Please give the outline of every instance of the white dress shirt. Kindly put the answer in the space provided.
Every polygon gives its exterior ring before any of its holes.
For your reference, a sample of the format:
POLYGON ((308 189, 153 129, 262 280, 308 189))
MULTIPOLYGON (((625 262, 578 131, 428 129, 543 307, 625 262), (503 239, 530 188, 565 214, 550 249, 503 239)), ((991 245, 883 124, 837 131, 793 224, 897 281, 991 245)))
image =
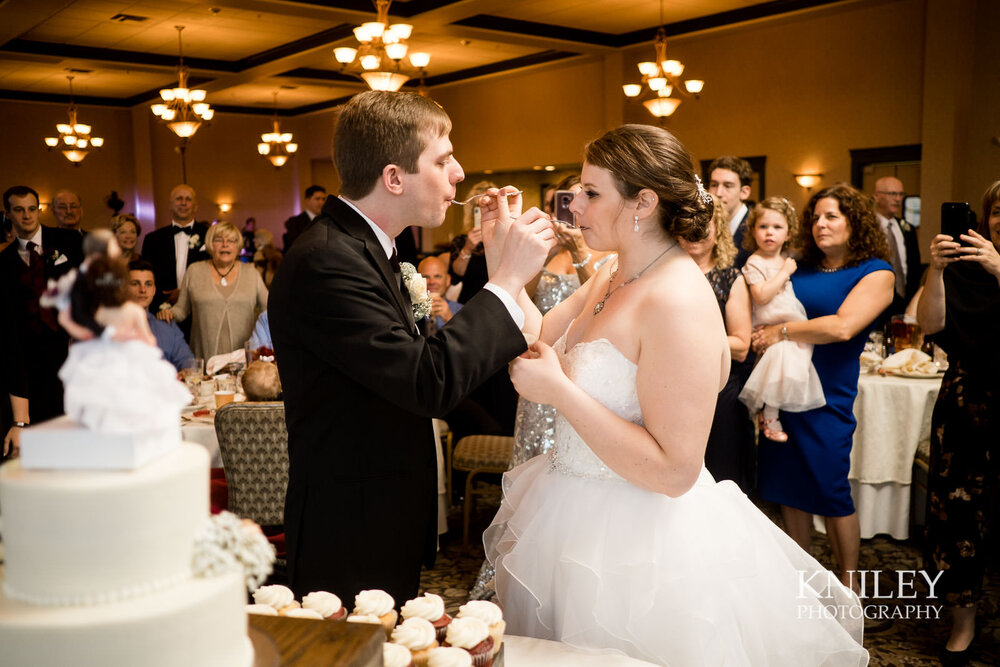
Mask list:
POLYGON ((902 231, 898 223, 895 218, 888 218, 876 212, 877 219, 888 242, 892 238, 895 242, 902 271, 904 277, 908 276, 908 272, 907 259, 905 249, 905 243, 902 231))
POLYGON ((748 211, 748 206, 744 203, 742 203, 739 209, 735 213, 729 222, 730 234, 735 235, 740 223, 744 218, 748 211))
POLYGON ((43 254, 42 239, 42 228, 40 224, 34 235, 28 239, 17 238, 18 246, 18 253, 19 255, 26 265, 30 265, 30 255, 26 245, 30 242, 34 242, 37 246, 36 251, 41 255, 43 254))
MULTIPOLYGON (((175 269, 178 289, 180 287, 187 268, 187 260, 189 248, 189 242, 194 232, 194 220, 185 225, 172 220, 172 227, 178 227, 189 231, 188 235, 178 234, 174 234, 175 258, 176 264, 175 269)), ((203 242, 204 238, 199 240, 203 242)))

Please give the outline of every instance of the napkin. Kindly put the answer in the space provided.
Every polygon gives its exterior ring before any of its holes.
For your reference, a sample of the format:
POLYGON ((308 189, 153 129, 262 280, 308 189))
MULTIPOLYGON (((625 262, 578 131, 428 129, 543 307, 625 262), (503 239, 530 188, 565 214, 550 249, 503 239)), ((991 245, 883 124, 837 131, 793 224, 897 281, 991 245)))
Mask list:
POLYGON ((883 360, 881 355, 871 350, 863 352, 860 356, 860 368, 862 373, 873 373, 882 364, 883 360))
POLYGON ((929 375, 937 373, 938 367, 930 356, 917 349, 911 348, 896 353, 888 357, 882 362, 881 371, 899 374, 924 374, 929 375))
POLYGON ((245 351, 241 348, 230 353, 219 354, 209 358, 206 363, 206 374, 213 375, 223 367, 230 363, 245 363, 245 351))

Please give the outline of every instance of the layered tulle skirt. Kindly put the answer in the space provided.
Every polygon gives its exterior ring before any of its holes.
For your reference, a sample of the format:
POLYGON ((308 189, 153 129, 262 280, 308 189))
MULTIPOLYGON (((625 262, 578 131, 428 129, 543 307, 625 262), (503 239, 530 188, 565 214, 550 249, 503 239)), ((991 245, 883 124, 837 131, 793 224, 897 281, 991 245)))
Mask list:
POLYGON ((543 455, 519 466, 504 476, 504 498, 495 520, 484 535, 487 556, 496 568, 495 586, 511 634, 557 640, 583 648, 611 650, 662 665, 691 666, 730 665, 866 665, 869 655, 861 646, 863 614, 857 598, 770 521, 730 482, 716 483, 704 468, 696 485, 678 499, 648 491, 617 478, 575 476, 552 469, 552 455, 543 455))
POLYGON ((764 404, 790 412, 803 412, 823 406, 826 402, 820 379, 811 361, 813 345, 791 341, 782 341, 768 347, 760 357, 739 395, 740 401, 744 403, 752 413, 759 411, 764 404))

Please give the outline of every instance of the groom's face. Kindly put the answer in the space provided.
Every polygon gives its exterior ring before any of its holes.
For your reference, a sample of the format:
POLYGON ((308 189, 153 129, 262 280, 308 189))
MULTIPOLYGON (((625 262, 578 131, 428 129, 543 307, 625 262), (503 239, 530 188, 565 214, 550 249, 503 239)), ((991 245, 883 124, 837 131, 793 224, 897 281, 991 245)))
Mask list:
POLYGON ((405 204, 413 224, 422 227, 436 227, 442 224, 451 201, 456 195, 456 185, 464 179, 464 172, 458 161, 454 158, 452 146, 448 135, 427 139, 427 145, 418 158, 416 174, 403 174, 405 204))

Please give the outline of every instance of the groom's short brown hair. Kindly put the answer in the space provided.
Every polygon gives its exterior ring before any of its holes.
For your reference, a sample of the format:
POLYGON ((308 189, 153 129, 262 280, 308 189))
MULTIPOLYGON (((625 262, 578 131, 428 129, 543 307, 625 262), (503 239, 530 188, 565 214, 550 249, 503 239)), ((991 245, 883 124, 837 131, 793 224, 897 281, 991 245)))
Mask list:
POLYGON ((395 164, 408 173, 416 173, 420 155, 426 147, 429 139, 444 136, 451 131, 451 122, 446 112, 434 101, 417 94, 379 91, 367 91, 356 95, 341 108, 337 120, 334 135, 334 162, 341 179, 341 194, 352 199, 360 199, 371 192, 386 165, 395 164))

